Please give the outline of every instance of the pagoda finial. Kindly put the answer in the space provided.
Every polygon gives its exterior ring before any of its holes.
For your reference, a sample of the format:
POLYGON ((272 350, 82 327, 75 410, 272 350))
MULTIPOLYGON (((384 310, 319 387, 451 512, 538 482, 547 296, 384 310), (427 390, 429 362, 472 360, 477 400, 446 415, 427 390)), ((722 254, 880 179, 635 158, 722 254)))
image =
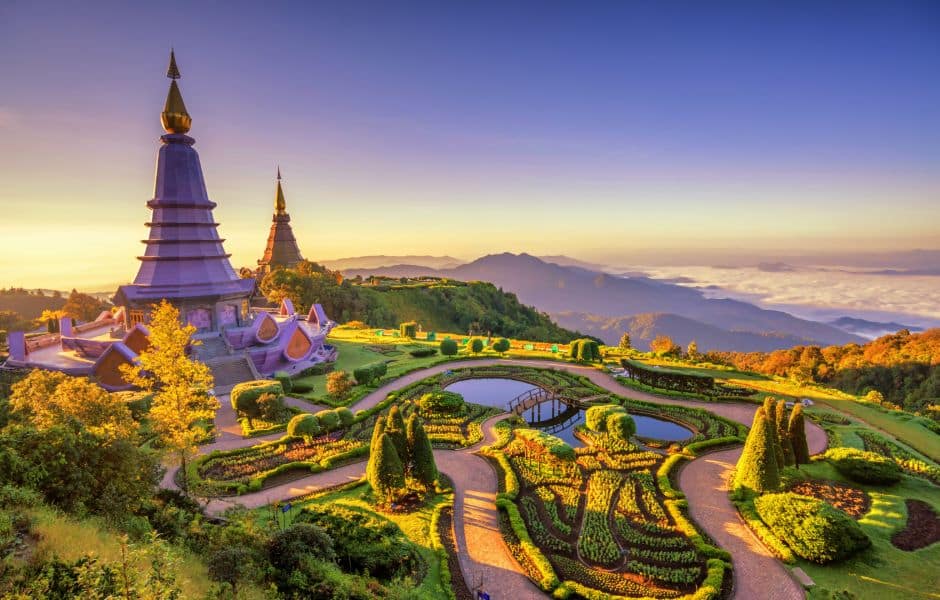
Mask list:
POLYGON ((171 83, 164 108, 161 117, 161 122, 166 132, 172 134, 186 134, 190 129, 192 120, 186 109, 176 80, 181 77, 175 58, 175 52, 171 49, 170 61, 167 72, 167 77, 171 79, 171 83))
POLYGON ((277 179, 275 201, 275 215, 286 215, 286 202, 281 184, 281 173, 278 165, 277 170, 277 179))
POLYGON ((181 78, 180 72, 176 63, 174 50, 171 48, 170 60, 167 72, 167 77, 175 80, 181 78))

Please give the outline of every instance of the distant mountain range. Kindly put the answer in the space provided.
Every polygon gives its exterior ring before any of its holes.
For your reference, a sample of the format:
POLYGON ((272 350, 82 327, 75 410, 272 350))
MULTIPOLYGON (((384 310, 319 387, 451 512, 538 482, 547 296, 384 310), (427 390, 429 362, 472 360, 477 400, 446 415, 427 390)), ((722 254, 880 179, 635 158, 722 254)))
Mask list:
POLYGON ((865 341, 861 337, 828 324, 798 318, 785 312, 763 309, 749 303, 730 299, 708 299, 698 290, 644 277, 619 277, 581 266, 564 266, 529 255, 506 253, 486 256, 452 268, 435 268, 415 264, 344 270, 347 277, 377 275, 393 277, 414 276, 434 276, 466 281, 487 281, 516 294, 521 301, 557 317, 565 326, 596 336, 612 344, 617 343, 623 331, 637 332, 635 347, 642 348, 645 341, 663 332, 684 345, 695 338, 700 350, 713 349, 746 351, 784 348, 799 344, 831 345, 865 341))
POLYGON ((858 335, 869 339, 873 339, 887 334, 896 333, 904 328, 913 333, 923 331, 921 327, 906 325, 894 322, 876 322, 863 319, 848 317, 839 318, 828 323, 844 331, 858 335))
POLYGON ((450 256, 413 255, 394 256, 373 255, 372 256, 352 257, 327 260, 317 260, 318 263, 332 270, 345 271, 352 269, 373 269, 390 265, 408 265, 427 268, 440 269, 453 268, 466 262, 450 256))

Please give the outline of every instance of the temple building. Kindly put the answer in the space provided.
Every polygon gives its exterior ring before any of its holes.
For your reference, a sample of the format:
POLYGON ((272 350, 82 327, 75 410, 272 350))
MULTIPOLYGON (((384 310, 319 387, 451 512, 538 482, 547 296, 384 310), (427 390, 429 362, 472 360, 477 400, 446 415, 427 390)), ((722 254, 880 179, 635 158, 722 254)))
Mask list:
POLYGON ((272 223, 263 257, 258 262, 260 273, 264 274, 278 267, 293 267, 304 260, 301 254, 290 224, 290 216, 286 210, 286 203, 282 187, 280 167, 277 171, 274 211, 272 223))
MULTIPOLYGON (((153 306, 165 299, 179 309, 182 321, 195 327, 199 344, 193 346, 193 355, 211 368, 219 394, 238 382, 270 376, 277 370, 293 375, 324 361, 336 361, 336 349, 324 341, 334 324, 317 303, 305 315, 296 313, 290 300, 284 300, 276 311, 251 306, 256 279, 239 277, 231 264, 212 211, 217 205, 209 199, 194 139, 188 136, 192 123, 177 82, 181 75, 172 51, 167 76, 172 79, 160 121, 165 131, 157 157, 154 197, 146 203, 152 214, 143 254, 133 283, 120 286, 113 298, 114 310, 104 312, 92 322, 73 325, 71 319, 61 318, 59 332, 26 338, 24 331, 8 333, 9 357, 2 368, 44 368, 92 378, 108 390, 128 389, 119 367, 137 362, 139 354, 149 346, 148 320, 153 306)), ((302 260, 291 230, 278 175, 274 218, 264 266, 292 265, 302 260)))

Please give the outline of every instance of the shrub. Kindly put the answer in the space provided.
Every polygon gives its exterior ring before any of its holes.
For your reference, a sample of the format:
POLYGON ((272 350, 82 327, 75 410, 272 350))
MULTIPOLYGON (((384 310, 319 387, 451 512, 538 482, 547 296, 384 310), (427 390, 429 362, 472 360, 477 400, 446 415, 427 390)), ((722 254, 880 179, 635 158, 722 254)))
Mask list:
POLYGON ((442 355, 447 356, 455 356, 458 352, 458 346, 456 341, 452 339, 446 339, 440 342, 440 351, 442 355))
POLYGON ((308 413, 295 415, 288 423, 287 430, 288 435, 295 437, 302 437, 306 440, 309 440, 320 433, 321 429, 319 421, 316 416, 308 413))
POLYGON ((827 451, 825 456, 842 475, 858 483, 880 485, 890 485, 900 480, 902 473, 896 462, 886 457, 874 453, 851 448, 834 448, 827 451))
POLYGON ((339 429, 342 423, 340 417, 335 410, 323 410, 318 412, 314 415, 318 421, 321 428, 326 432, 331 432, 339 429))
POLYGON ((294 381, 292 384, 292 393, 303 394, 309 393, 314 391, 314 387, 311 383, 294 381))
POLYGON ((339 419, 340 423, 342 427, 348 427, 353 424, 355 420, 355 416, 349 408, 344 407, 333 409, 339 419))
POLYGON ((779 401, 776 406, 774 418, 778 440, 780 443, 783 454, 783 465, 790 466, 795 465, 795 457, 793 449, 793 445, 789 430, 789 424, 787 416, 787 410, 785 401, 779 401))
POLYGON ((432 489, 438 476, 438 473, 430 441, 421 422, 416 413, 412 413, 408 420, 406 427, 406 433, 411 463, 411 475, 428 489, 432 489))
POLYGON ((505 353, 509 350, 511 346, 510 341, 506 338, 499 338, 493 345, 493 350, 501 354, 505 353))
POLYGON ((809 453, 807 439, 806 441, 805 427, 802 403, 795 405, 791 413, 788 425, 788 431, 794 455, 794 462, 796 465, 809 463, 809 453))
POLYGON ((367 467, 366 476, 377 498, 389 503, 397 492, 404 487, 404 473, 402 463, 392 440, 387 433, 383 433, 377 443, 378 451, 371 455, 367 467))
POLYGON ((514 431, 518 437, 528 442, 539 446, 546 452, 558 459, 567 461, 575 459, 575 452, 573 448, 561 439, 555 436, 548 434, 536 429, 518 429, 514 431))
POLYGON ((609 415, 606 422, 606 429, 609 435, 622 441, 628 441, 636 432, 636 424, 632 417, 628 413, 624 412, 609 415))
POLYGON ((273 375, 273 379, 280 383, 285 394, 289 394, 292 392, 293 388, 292 380, 289 374, 283 371, 276 371, 273 375))
POLYGON ((413 321, 400 324, 400 333, 401 337, 410 338, 415 338, 417 334, 417 323, 413 321))
POLYGON ((465 408, 465 403, 463 398, 459 393, 444 390, 427 393, 423 395, 418 401, 418 405, 420 409, 424 414, 439 413, 462 413, 465 408))
POLYGON ((585 424, 589 430, 600 433, 607 433, 607 424, 608 418, 616 414, 622 414, 626 413, 625 409, 621 406, 612 404, 592 406, 588 408, 585 414, 585 424))
POLYGON ((208 575, 212 580, 227 583, 235 590, 239 582, 254 571, 253 556, 252 551, 243 546, 231 546, 218 549, 209 555, 206 562, 208 575))
POLYGON ((775 490, 780 486, 780 481, 770 428, 772 426, 765 414, 764 408, 760 407, 756 412, 751 430, 745 442, 744 449, 736 467, 734 482, 734 488, 743 487, 761 493, 775 490))
POLYGON ((438 349, 431 347, 423 347, 416 349, 412 350, 408 353, 413 357, 418 358, 429 357, 437 354, 438 349))
POLYGON ((466 350, 470 353, 477 354, 483 351, 484 346, 483 344, 483 340, 479 338, 473 338, 467 341, 466 350))
POLYGON ((387 372, 387 364, 383 361, 374 363, 357 368, 352 372, 357 384, 362 385, 366 385, 384 376, 387 372))
POLYGON ((858 524, 847 515, 822 501, 793 493, 767 494, 755 499, 755 506, 760 517, 770 528, 774 534, 787 543, 797 555, 807 560, 822 564, 843 559, 854 553, 871 545, 870 540, 858 524))
POLYGON ((344 399, 348 394, 352 386, 349 376, 345 371, 334 371, 329 374, 327 380, 327 392, 336 399, 344 399))
POLYGON ((261 410, 258 404, 258 398, 265 394, 272 394, 278 398, 284 395, 283 387, 280 382, 271 380, 255 380, 236 384, 232 389, 230 396, 231 405, 238 415, 248 418, 249 424, 256 418, 261 418, 261 410))
POLYGON ((297 523, 283 530, 275 532, 268 543, 268 556, 272 565, 286 578, 298 568, 305 559, 312 558, 323 560, 333 560, 335 556, 332 540, 321 527, 308 523, 297 523))
POLYGON ((602 355, 600 351, 599 345, 596 341, 585 338, 570 341, 569 348, 569 357, 582 362, 595 362, 602 359, 602 355))

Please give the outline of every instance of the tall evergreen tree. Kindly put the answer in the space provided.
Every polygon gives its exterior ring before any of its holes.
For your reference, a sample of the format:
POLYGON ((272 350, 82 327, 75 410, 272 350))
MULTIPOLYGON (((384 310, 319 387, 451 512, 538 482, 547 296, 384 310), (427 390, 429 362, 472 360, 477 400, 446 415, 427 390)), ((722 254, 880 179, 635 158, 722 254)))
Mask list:
POLYGON ((803 414, 803 405, 798 403, 794 407, 791 413, 788 427, 791 443, 793 448, 795 464, 797 465, 809 463, 809 453, 805 430, 805 426, 803 414))
POLYGON ((385 432, 386 422, 384 418, 378 418, 375 423, 370 444, 370 458, 375 455, 378 451, 380 439, 383 433, 385 432))
POLYGON ((777 402, 774 397, 769 396, 765 397, 763 406, 764 412, 770 426, 769 428, 773 445, 775 458, 778 470, 782 470, 785 465, 785 457, 779 437, 776 422, 776 408, 777 402))
POLYGON ((433 454, 432 446, 421 421, 417 417, 413 412, 407 423, 407 436, 409 452, 411 459, 411 475, 428 489, 432 488, 438 476, 438 472, 433 454))
POLYGON ((377 445, 379 450, 369 459, 366 475, 376 497, 387 503, 391 501, 397 491, 402 489, 405 483, 403 467, 394 445, 388 434, 382 434, 377 445))
POLYGON ((764 412, 764 407, 759 407, 755 414, 751 430, 746 440, 743 452, 737 464, 734 481, 734 488, 743 487, 761 493, 775 490, 780 486, 780 481, 771 434, 772 424, 764 412))
POLYGON ((389 435, 397 451, 399 456, 404 462, 407 458, 407 448, 406 429, 404 420, 398 405, 393 405, 387 416, 385 429, 385 433, 389 435))
POLYGON ((783 451, 784 461, 783 466, 791 466, 795 464, 793 447, 789 432, 789 426, 786 405, 785 401, 779 401, 776 406, 775 420, 778 439, 783 451))

